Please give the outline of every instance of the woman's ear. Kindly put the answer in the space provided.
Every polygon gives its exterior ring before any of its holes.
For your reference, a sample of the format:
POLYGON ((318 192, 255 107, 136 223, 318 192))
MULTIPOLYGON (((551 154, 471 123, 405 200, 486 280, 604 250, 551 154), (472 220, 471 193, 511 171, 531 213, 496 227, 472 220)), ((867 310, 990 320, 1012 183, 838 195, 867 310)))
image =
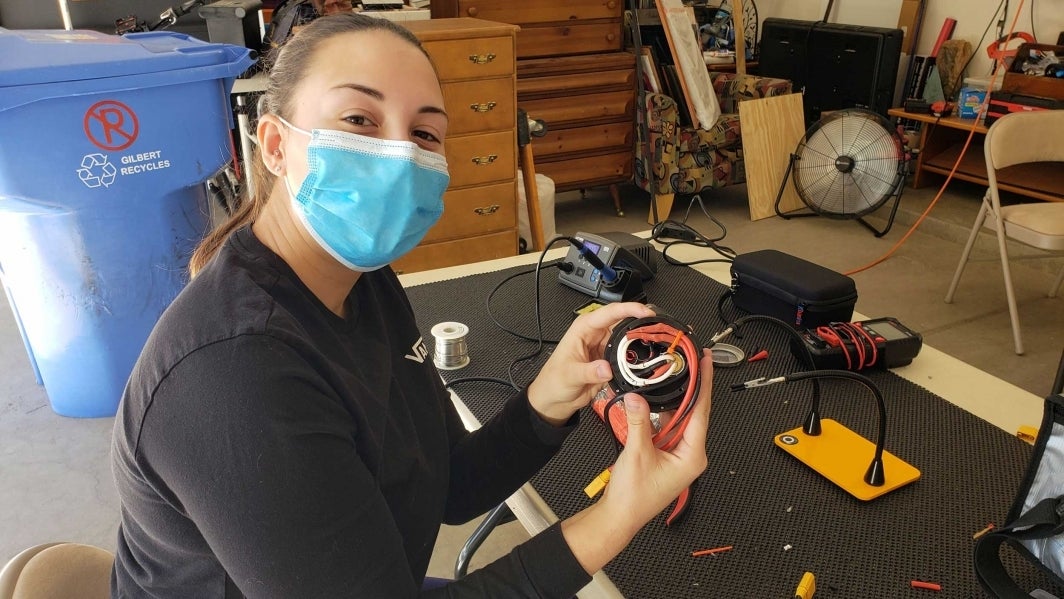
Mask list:
POLYGON ((269 171, 275 175, 283 175, 286 166, 282 146, 283 137, 280 129, 284 126, 275 115, 265 114, 260 117, 256 131, 258 146, 263 163, 269 171))

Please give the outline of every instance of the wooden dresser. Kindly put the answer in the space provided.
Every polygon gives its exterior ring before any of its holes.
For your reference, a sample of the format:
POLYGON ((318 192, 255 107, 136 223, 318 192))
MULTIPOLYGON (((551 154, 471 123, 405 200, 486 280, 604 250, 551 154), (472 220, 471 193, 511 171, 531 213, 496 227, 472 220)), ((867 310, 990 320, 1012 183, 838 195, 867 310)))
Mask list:
POLYGON ((432 18, 455 17, 475 17, 516 24, 521 28, 517 36, 517 103, 531 118, 545 121, 548 129, 547 136, 533 139, 532 144, 537 171, 555 181, 557 192, 606 185, 610 185, 617 213, 622 214, 616 184, 631 181, 634 143, 635 66, 633 54, 623 51, 623 0, 432 0, 432 18))
POLYGON ((519 28, 508 24, 469 18, 453 18, 402 22, 403 26, 415 33, 433 60, 439 73, 449 122, 445 148, 451 181, 444 197, 444 214, 418 247, 392 265, 397 272, 412 272, 516 255, 518 251, 516 176, 517 166, 515 67, 515 34, 519 28))

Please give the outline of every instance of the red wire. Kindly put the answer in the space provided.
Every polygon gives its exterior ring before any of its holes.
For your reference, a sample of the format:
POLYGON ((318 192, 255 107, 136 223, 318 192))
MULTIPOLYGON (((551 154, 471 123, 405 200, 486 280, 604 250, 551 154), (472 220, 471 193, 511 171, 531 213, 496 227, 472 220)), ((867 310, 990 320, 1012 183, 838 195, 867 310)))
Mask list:
POLYGON ((667 451, 673 448, 679 441, 689 421, 691 404, 694 397, 697 384, 699 363, 697 357, 697 349, 688 336, 681 331, 664 323, 657 323, 629 331, 625 334, 631 339, 635 339, 670 344, 678 340, 678 344, 682 350, 688 363, 689 379, 685 395, 669 422, 658 431, 652 439, 656 447, 667 451))

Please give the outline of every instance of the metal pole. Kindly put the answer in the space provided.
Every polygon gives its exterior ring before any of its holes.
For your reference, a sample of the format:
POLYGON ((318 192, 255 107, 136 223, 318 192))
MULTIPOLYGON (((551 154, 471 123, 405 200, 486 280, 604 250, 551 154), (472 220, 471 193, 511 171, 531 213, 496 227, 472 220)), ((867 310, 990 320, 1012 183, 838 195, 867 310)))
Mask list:
POLYGON ((58 5, 63 24, 64 30, 72 30, 73 26, 67 2, 67 0, 58 0, 58 5))
POLYGON ((243 183, 247 191, 244 197, 249 199, 255 196, 255 186, 254 177, 251 171, 253 163, 253 152, 258 151, 251 142, 250 120, 248 114, 248 108, 245 95, 236 95, 238 132, 240 143, 241 157, 244 167, 240 169, 244 179, 243 183))

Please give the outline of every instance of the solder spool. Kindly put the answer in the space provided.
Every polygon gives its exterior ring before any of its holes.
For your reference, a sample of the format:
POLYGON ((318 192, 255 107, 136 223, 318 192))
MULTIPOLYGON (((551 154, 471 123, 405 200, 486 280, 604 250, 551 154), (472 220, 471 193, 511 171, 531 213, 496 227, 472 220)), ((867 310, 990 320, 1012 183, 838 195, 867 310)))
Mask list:
POLYGON ((456 322, 442 322, 435 325, 431 330, 434 340, 434 354, 433 361, 438 369, 447 370, 453 370, 462 368, 469 364, 468 345, 466 339, 469 329, 467 325, 456 322))

